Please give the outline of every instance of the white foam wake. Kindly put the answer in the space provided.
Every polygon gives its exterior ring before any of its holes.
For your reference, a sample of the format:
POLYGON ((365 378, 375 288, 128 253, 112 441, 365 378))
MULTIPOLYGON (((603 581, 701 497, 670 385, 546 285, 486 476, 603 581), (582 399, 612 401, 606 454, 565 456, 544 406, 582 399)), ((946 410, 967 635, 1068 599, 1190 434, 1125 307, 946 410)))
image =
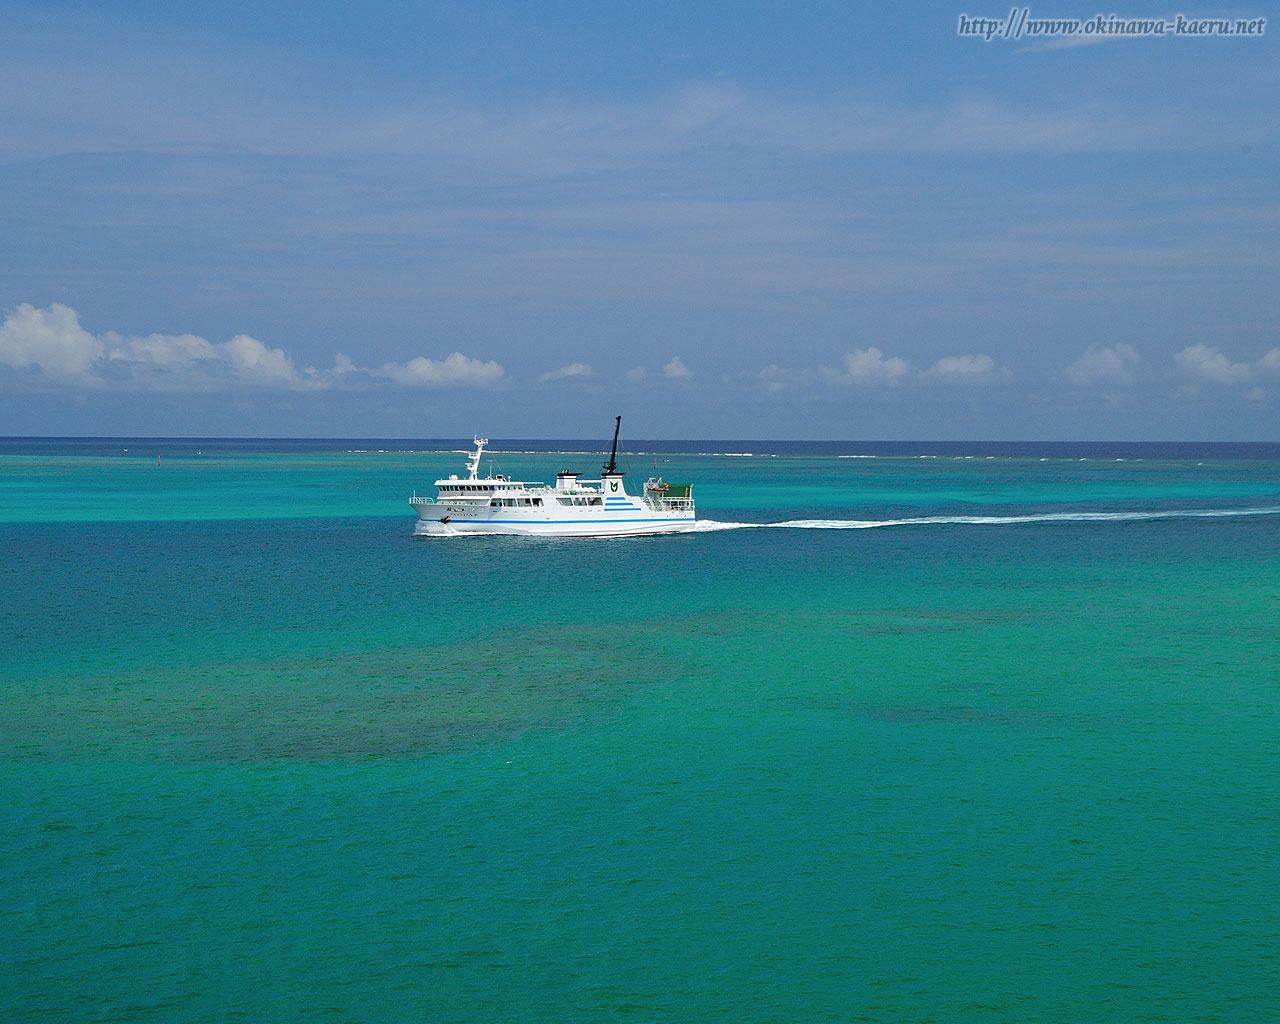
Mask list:
POLYGON ((763 528, 816 529, 849 530, 899 526, 966 525, 1004 525, 1038 523, 1132 522, 1174 519, 1215 518, 1280 515, 1280 506, 1236 509, 1179 509, 1121 512, 1070 512, 1033 514, 1013 516, 936 516, 878 520, 805 519, 762 523, 698 521, 692 532, 713 532, 725 530, 763 528))

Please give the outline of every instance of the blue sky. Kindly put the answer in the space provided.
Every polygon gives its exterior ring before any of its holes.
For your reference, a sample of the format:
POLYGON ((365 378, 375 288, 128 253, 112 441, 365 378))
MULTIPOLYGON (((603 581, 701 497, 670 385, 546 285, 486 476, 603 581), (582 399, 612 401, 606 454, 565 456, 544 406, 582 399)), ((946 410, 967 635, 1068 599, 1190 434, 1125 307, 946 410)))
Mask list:
MULTIPOLYGON (((0 433, 339 436, 594 436, 619 412, 632 437, 911 439, 1280 439, 1280 21, 1256 38, 982 40, 957 35, 958 15, 1004 17, 1008 6, 805 4, 376 2, 334 9, 248 3, 43 3, 0 3, 6 30, 0 84, 0 433)), ((1091 18, 1098 8, 1068 3, 1029 8, 1033 17, 1091 18)), ((1262 8, 1182 8, 1197 17, 1259 18, 1262 8)), ((1134 3, 1117 14, 1171 19, 1177 8, 1134 3)))

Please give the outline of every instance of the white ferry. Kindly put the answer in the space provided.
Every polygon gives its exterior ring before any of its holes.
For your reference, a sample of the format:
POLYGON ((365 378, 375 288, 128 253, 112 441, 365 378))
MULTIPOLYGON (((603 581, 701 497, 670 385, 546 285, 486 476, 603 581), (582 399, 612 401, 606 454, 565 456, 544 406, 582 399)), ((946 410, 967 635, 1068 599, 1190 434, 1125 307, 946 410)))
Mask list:
POLYGON ((696 523, 691 484, 670 484, 652 476, 644 485, 642 495, 631 495, 615 462, 621 416, 616 421, 612 452, 599 479, 581 479, 578 473, 562 469, 553 486, 509 479, 500 474, 481 478, 477 473, 487 440, 475 438, 475 449, 467 459, 468 477, 453 476, 435 481, 437 494, 435 498, 414 495, 409 499, 419 518, 414 530, 417 535, 505 534, 563 537, 597 537, 671 533, 691 530, 696 523))

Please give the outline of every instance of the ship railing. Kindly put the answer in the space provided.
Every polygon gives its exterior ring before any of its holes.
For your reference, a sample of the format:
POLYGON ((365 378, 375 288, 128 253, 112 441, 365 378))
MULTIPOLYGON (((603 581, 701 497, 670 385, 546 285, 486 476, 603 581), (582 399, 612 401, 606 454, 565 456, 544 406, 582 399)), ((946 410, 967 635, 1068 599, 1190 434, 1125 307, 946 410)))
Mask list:
POLYGON ((430 505, 439 503, 435 499, 425 496, 418 496, 415 491, 408 502, 412 505, 430 505))
POLYGON ((650 496, 645 496, 644 501, 647 506, 656 511, 694 511, 694 500, 690 498, 665 498, 650 496))

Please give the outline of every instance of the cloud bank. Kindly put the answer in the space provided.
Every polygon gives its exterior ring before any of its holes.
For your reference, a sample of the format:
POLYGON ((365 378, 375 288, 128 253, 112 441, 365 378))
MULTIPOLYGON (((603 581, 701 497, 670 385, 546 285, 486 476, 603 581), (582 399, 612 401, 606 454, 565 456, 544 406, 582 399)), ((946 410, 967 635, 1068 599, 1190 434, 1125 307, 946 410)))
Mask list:
POLYGON ((52 376, 71 377, 88 374, 105 353, 104 343, 81 328, 77 312, 64 305, 56 303, 45 309, 37 309, 29 304, 21 304, 0 327, 0 364, 19 370, 36 370, 52 376))
POLYGON ((950 356, 941 358, 922 374, 923 378, 952 383, 987 383, 1012 375, 1008 368, 998 367, 990 356, 985 354, 950 356))
MULTIPOLYGON (((893 387, 908 384, 925 384, 933 382, 968 384, 985 384, 1013 375, 1007 367, 998 367, 991 356, 984 354, 967 354, 942 357, 925 370, 918 370, 907 360, 886 354, 875 346, 844 353, 839 368, 824 366, 819 368, 820 375, 829 385, 866 387, 883 386, 893 387)), ((778 380, 777 366, 766 369, 774 383, 778 380)), ((766 387, 771 385, 767 378, 766 387)))
POLYGON ((588 378, 594 376, 595 372, 589 364, 575 362, 543 374, 539 378, 539 382, 546 382, 574 378, 588 378))
POLYGON ((371 371, 372 375, 410 386, 441 386, 450 385, 491 386, 499 382, 505 373, 503 367, 496 362, 473 359, 455 351, 444 359, 438 361, 419 356, 405 363, 386 363, 375 371, 371 371))
POLYGON ((846 353, 842 356, 842 369, 822 368, 823 377, 831 384, 851 384, 859 386, 894 385, 902 383, 912 370, 910 364, 899 357, 886 357, 877 346, 846 353))
POLYGON ((248 334, 239 334, 224 342, 212 342, 195 334, 127 336, 111 331, 97 336, 82 328, 77 311, 59 302, 40 309, 24 302, 11 312, 0 327, 0 384, 20 382, 80 387, 149 390, 217 390, 250 387, 298 391, 393 384, 414 387, 494 387, 503 381, 506 372, 499 363, 471 358, 457 351, 438 361, 420 355, 404 363, 388 362, 375 369, 361 368, 341 352, 336 355, 332 369, 298 368, 285 350, 270 347, 248 334))
POLYGON ((671 360, 663 366, 663 373, 666 378, 675 380, 688 381, 693 377, 693 372, 686 367, 678 356, 674 356, 671 360))
POLYGON ((1090 345, 1078 359, 1065 369, 1065 374, 1072 383, 1081 386, 1096 384, 1117 384, 1130 383, 1134 380, 1141 360, 1135 348, 1129 345, 1123 344, 1112 347, 1090 345))
POLYGON ((1273 350, 1260 360, 1257 368, 1246 363, 1233 362, 1215 346, 1199 344, 1185 348, 1176 355, 1175 360, 1179 368, 1188 376, 1194 379, 1217 384, 1234 384, 1251 382, 1259 369, 1264 369, 1273 361, 1280 361, 1280 350, 1273 350))

